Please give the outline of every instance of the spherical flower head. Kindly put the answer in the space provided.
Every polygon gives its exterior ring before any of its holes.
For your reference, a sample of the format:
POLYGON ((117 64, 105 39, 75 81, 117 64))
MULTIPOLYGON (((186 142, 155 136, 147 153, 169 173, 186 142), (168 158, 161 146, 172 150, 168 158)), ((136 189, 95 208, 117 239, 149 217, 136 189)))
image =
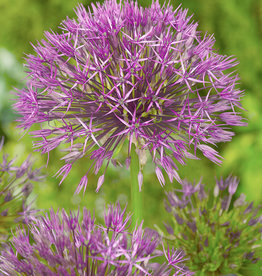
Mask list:
POLYGON ((130 214, 125 215, 125 209, 122 211, 118 203, 116 206, 111 205, 105 212, 104 225, 97 224, 88 211, 84 209, 81 220, 79 217, 79 211, 76 215, 71 212, 68 214, 64 211, 55 213, 51 208, 50 212, 41 217, 36 218, 27 225, 29 232, 23 229, 18 229, 11 241, 10 247, 1 252, 0 263, 0 271, 8 275, 14 272, 27 275, 120 275, 162 275, 166 276, 171 275, 192 275, 183 264, 185 258, 184 253, 180 250, 169 249, 169 246, 165 249, 163 243, 156 231, 149 229, 143 229, 142 224, 138 226, 130 233, 128 229, 131 222, 131 218, 130 214))
POLYGON ((205 191, 204 185, 200 182, 196 185, 183 180, 183 187, 167 194, 166 209, 172 216, 172 224, 166 224, 166 231, 165 237, 173 246, 182 248, 189 257, 187 264, 192 271, 205 275, 209 273, 216 275, 225 275, 229 273, 237 273, 261 259, 261 250, 262 242, 261 238, 262 224, 261 206, 257 208, 253 208, 253 203, 246 203, 244 193, 238 198, 232 200, 238 185, 238 181, 236 177, 230 176, 224 179, 217 180, 213 188, 205 191))
POLYGON ((44 177, 40 175, 40 170, 32 170, 32 163, 29 158, 25 161, 19 166, 15 166, 15 159, 9 159, 7 155, 2 150, 4 143, 3 137, 0 141, 0 248, 2 243, 8 239, 10 235, 10 229, 16 225, 30 218, 32 213, 31 204, 28 200, 28 198, 32 190, 32 182, 39 181, 44 177))
MULTIPOLYGON (((56 148, 61 144, 67 145, 68 153, 63 157, 65 164, 59 172, 65 178, 76 161, 83 158, 91 159, 94 172, 98 173, 103 163, 119 164, 119 151, 130 163, 130 149, 135 144, 142 166, 147 153, 151 153, 159 182, 163 185, 162 170, 166 171, 171 181, 175 178, 180 181, 177 171, 177 163, 184 164, 187 158, 196 158, 198 151, 215 163, 221 163, 221 157, 213 147, 219 142, 230 141, 234 133, 230 131, 230 126, 245 126, 235 108, 241 108, 240 101, 243 92, 236 88, 239 78, 231 69, 237 64, 235 58, 220 55, 213 49, 215 41, 214 36, 202 35, 197 29, 197 24, 187 16, 187 11, 179 7, 174 10, 171 5, 162 6, 156 1, 148 8, 142 8, 136 2, 108 0, 103 4, 92 4, 92 10, 86 10, 82 4, 76 8, 76 19, 67 19, 61 23, 61 33, 46 32, 44 40, 34 47, 36 54, 28 56, 26 65, 28 72, 28 83, 26 88, 17 91, 18 98, 15 107, 20 115, 20 126, 27 129, 36 124, 42 128, 31 133, 39 139, 34 145, 45 154, 56 148)), ((77 192, 86 187, 88 170, 81 180, 77 192)), ((98 190, 104 179, 102 175, 99 179, 98 190)))

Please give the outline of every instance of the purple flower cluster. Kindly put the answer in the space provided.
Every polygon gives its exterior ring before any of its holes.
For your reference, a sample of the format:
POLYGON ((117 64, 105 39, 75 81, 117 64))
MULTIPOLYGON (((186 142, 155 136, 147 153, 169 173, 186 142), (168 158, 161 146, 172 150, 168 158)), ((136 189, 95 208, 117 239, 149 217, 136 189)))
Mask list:
POLYGON ((10 230, 15 224, 24 220, 34 211, 31 209, 31 205, 28 201, 28 198, 32 190, 32 182, 40 181, 44 177, 40 175, 40 170, 32 170, 32 164, 29 158, 25 161, 19 166, 14 165, 15 159, 9 160, 8 155, 3 154, 2 148, 4 143, 3 137, 0 142, 0 210, 0 244, 8 239, 10 234, 10 230))
POLYGON ((238 186, 238 181, 236 177, 229 176, 225 179, 218 179, 213 189, 205 190, 204 185, 199 182, 196 186, 184 180, 182 184, 182 189, 167 193, 166 210, 172 215, 172 224, 166 224, 167 235, 166 236, 167 240, 173 241, 172 245, 176 247, 181 247, 186 253, 188 257, 187 266, 192 270, 204 275, 211 273, 215 275, 228 275, 228 273, 237 273, 246 267, 261 260, 261 254, 262 242, 261 238, 262 224, 261 206, 254 208, 253 203, 246 203, 244 193, 238 199, 233 198, 238 186))
MULTIPOLYGON (((241 116, 235 111, 235 107, 240 108, 240 99, 243 93, 236 87, 239 77, 231 70, 237 63, 235 58, 219 55, 214 49, 215 37, 207 35, 201 36, 196 24, 187 15, 187 11, 179 7, 174 10, 171 5, 161 6, 158 1, 152 3, 151 7, 143 9, 134 1, 125 1, 119 3, 115 0, 108 0, 103 4, 92 5, 92 12, 79 5, 76 10, 77 19, 67 19, 61 23, 61 33, 45 32, 45 40, 33 47, 37 55, 29 55, 27 59, 28 83, 26 88, 17 91, 18 98, 14 108, 22 115, 19 119, 21 128, 27 129, 36 124, 41 124, 41 129, 33 132, 33 136, 40 139, 35 142, 35 146, 44 153, 48 153, 62 144, 66 145, 69 152, 63 157, 65 164, 57 173, 65 178, 76 161, 82 158, 87 158, 93 161, 91 167, 83 177, 78 187, 78 192, 87 185, 87 175, 91 168, 98 174, 103 163, 119 164, 118 153, 121 149, 128 164, 131 146, 135 144, 140 157, 149 152, 156 167, 156 174, 161 184, 164 185, 162 170, 166 171, 171 181, 175 178, 180 182, 175 161, 184 164, 186 158, 197 158, 198 151, 215 163, 221 163, 220 155, 213 147, 216 143, 230 141, 234 133, 230 131, 230 126, 246 125, 241 120, 241 116)), ((104 172, 99 179, 97 190, 103 184, 104 172)))
POLYGON ((94 219, 86 209, 83 209, 82 220, 79 219, 79 212, 75 215, 71 213, 67 214, 63 209, 60 215, 51 209, 50 213, 39 218, 35 218, 33 223, 28 224, 29 233, 24 228, 17 231, 12 240, 12 244, 9 249, 1 252, 0 263, 0 271, 5 275, 10 275, 15 271, 23 275, 62 275, 60 276, 79 275, 83 276, 104 275, 153 275, 157 276, 162 275, 193 275, 183 266, 184 256, 182 251, 170 249, 165 249, 163 243, 156 231, 149 229, 142 230, 142 224, 134 229, 132 233, 128 232, 130 222, 130 214, 125 215, 125 209, 122 211, 119 205, 113 206, 109 206, 104 216, 104 226, 96 224, 94 219))

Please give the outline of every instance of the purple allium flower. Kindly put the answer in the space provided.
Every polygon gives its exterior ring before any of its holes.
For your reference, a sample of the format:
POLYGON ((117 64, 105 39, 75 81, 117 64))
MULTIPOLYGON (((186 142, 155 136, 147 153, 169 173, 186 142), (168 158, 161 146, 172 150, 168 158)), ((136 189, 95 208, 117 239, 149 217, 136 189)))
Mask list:
POLYGON ((29 158, 25 161, 20 166, 16 166, 14 158, 9 160, 8 155, 3 153, 3 149, 4 139, 2 138, 0 142, 0 248, 2 245, 2 243, 8 239, 10 234, 10 229, 18 223, 30 218, 31 213, 32 214, 33 210, 31 210, 31 203, 28 202, 28 198, 32 190, 32 183, 38 181, 39 181, 44 177, 40 175, 40 170, 32 170, 32 163, 29 158))
MULTIPOLYGON (((57 174, 64 174, 62 182, 76 161, 82 158, 94 160, 91 166, 97 174, 104 163, 120 164, 118 152, 121 148, 128 164, 130 161, 130 150, 133 142, 142 157, 147 151, 151 154, 156 167, 156 173, 161 185, 165 184, 161 169, 165 170, 171 181, 175 178, 179 180, 176 162, 184 164, 186 158, 196 158, 197 152, 202 152, 207 158, 216 163, 221 163, 221 156, 213 147, 219 142, 230 141, 234 133, 230 131, 230 126, 242 126, 241 117, 234 108, 241 108, 240 101, 243 92, 236 88, 239 78, 231 69, 237 64, 235 58, 219 55, 214 49, 215 38, 211 35, 202 35, 197 29, 197 24, 187 17, 187 11, 179 7, 174 10, 171 5, 161 6, 157 1, 152 3, 151 7, 143 9, 136 2, 109 0, 102 4, 92 4, 92 10, 86 10, 82 4, 76 8, 76 19, 67 19, 62 22, 60 33, 46 32, 44 40, 34 47, 36 55, 28 55, 26 67, 28 71, 27 88, 17 91, 18 98, 15 107, 20 115, 20 127, 27 129, 36 124, 41 125, 41 129, 32 132, 33 137, 40 138, 34 145, 43 153, 47 153, 62 144, 67 145, 68 152, 63 158, 66 163, 57 174)), ((77 192, 86 187, 89 169, 80 182, 77 192)), ((103 175, 99 180, 98 190, 103 182, 103 175)))
POLYGON ((165 249, 160 237, 155 230, 147 229, 143 229, 142 224, 134 229, 131 234, 128 230, 130 223, 130 214, 125 215, 125 209, 122 211, 119 205, 113 206, 109 206, 105 213, 105 226, 96 224, 94 219, 86 209, 83 210, 82 220, 79 219, 79 211, 76 216, 72 213, 68 214, 64 211, 55 213, 51 208, 50 213, 36 219, 27 225, 29 231, 19 228, 11 240, 10 247, 1 252, 0 263, 0 271, 6 275, 15 272, 28 275, 99 275, 164 275, 192 275, 184 265, 185 255, 181 250, 165 249))
POLYGON ((236 177, 230 176, 225 179, 222 178, 213 185, 214 192, 210 191, 212 186, 202 185, 200 181, 197 185, 190 184, 187 180, 182 182, 182 189, 177 189, 167 194, 166 208, 172 217, 168 223, 165 223, 166 231, 165 238, 174 246, 178 248, 182 248, 189 258, 186 263, 191 271, 205 275, 210 273, 216 275, 228 275, 228 273, 237 273, 261 259, 261 250, 262 246, 261 231, 262 218, 261 213, 261 206, 255 209, 252 203, 246 203, 242 194, 238 199, 234 200, 233 196, 235 193, 238 185, 238 181, 236 177))

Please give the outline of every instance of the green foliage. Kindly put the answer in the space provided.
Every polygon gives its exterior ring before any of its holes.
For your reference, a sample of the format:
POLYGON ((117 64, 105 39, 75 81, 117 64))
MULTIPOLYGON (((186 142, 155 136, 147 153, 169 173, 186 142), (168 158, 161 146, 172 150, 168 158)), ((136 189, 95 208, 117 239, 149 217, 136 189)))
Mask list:
POLYGON ((23 84, 20 80, 26 76, 22 69, 22 66, 15 58, 10 52, 0 46, 0 136, 3 136, 4 132, 3 130, 3 126, 8 126, 9 123, 14 120, 15 116, 10 107, 11 97, 11 93, 7 93, 14 85, 18 88, 22 88, 23 84))
POLYGON ((0 5, 1 12, 0 25, 5 27, 1 27, 0 36, 1 46, 11 50, 20 60, 24 55, 24 53, 32 52, 32 47, 29 42, 35 43, 42 38, 45 30, 52 29, 57 30, 57 27, 62 20, 67 16, 73 16, 73 9, 79 1, 73 0, 69 1, 57 0, 11 0, 13 1, 5 0, 1 0, 0 5))

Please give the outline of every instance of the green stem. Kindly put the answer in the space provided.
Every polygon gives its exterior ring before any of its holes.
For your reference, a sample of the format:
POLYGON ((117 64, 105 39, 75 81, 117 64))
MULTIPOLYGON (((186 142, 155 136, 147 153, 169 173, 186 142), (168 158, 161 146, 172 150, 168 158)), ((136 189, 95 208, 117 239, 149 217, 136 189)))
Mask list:
POLYGON ((131 150, 130 172, 131 176, 131 198, 133 213, 132 225, 134 230, 136 223, 139 225, 142 221, 142 192, 139 191, 138 177, 139 169, 140 171, 139 164, 139 159, 135 149, 135 145, 133 143, 131 150))

